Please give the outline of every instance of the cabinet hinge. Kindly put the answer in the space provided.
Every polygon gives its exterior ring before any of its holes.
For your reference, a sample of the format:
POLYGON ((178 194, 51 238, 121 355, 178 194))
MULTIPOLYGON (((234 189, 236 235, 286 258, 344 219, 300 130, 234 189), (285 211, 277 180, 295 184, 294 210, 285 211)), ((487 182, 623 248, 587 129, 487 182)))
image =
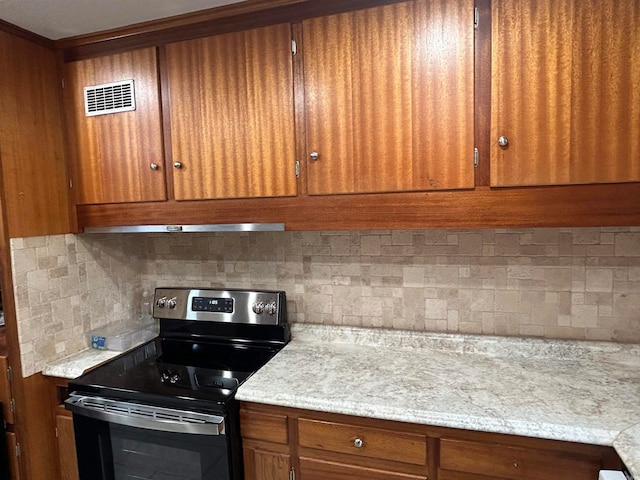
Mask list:
POLYGON ((291 43, 292 55, 297 55, 297 43, 296 41, 292 39, 291 43))
POLYGON ((301 162, 297 161, 295 163, 295 174, 296 178, 299 178, 300 174, 300 163, 301 162))
POLYGON ((12 398, 9 403, 9 407, 11 412, 15 414, 15 400, 12 398))
POLYGON ((290 470, 289 480, 295 480, 295 471, 293 467, 290 470))
POLYGON ((477 147, 475 148, 474 149, 474 167, 478 167, 479 163, 479 151, 477 147))
POLYGON ((7 369, 7 378, 9 382, 12 382, 13 378, 12 369, 10 366, 7 369))
POLYGON ((477 29, 479 26, 479 18, 480 16, 478 7, 475 7, 474 10, 474 29, 477 29))
POLYGON ((21 444, 17 443, 15 445, 15 455, 16 457, 20 457, 21 455, 21 450, 20 445, 21 444))

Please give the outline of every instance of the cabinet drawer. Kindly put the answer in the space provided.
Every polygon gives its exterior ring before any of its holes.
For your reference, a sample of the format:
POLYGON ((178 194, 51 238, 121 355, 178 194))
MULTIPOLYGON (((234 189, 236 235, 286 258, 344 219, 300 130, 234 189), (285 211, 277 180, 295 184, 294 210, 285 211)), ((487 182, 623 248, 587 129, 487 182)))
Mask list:
POLYGON ((355 479, 378 480, 427 480, 427 476, 414 475, 356 466, 302 457, 300 460, 300 480, 348 480, 355 479))
POLYGON ((496 444, 484 444, 468 441, 442 439, 440 443, 440 468, 446 470, 470 473, 496 478, 519 480, 542 480, 550 478, 562 478, 563 480, 597 478, 599 469, 599 459, 591 456, 557 450, 541 450, 519 447, 513 447, 496 444))
POLYGON ((285 444, 288 443, 288 427, 287 416, 274 414, 261 413, 243 409, 240 413, 241 435, 243 438, 247 438, 285 444))
POLYGON ((417 465, 426 465, 427 453, 426 436, 422 435, 348 424, 310 420, 301 418, 298 423, 299 431, 299 446, 372 458, 389 460, 417 465))

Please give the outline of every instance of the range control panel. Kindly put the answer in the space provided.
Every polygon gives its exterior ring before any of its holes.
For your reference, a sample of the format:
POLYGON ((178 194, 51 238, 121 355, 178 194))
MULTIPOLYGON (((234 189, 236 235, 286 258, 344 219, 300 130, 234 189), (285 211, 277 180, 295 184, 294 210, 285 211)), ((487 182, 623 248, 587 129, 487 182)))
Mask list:
POLYGON ((286 300, 284 291, 260 291, 233 289, 224 290, 177 288, 157 288, 154 297, 153 316, 157 318, 234 323, 277 325, 281 323, 286 310, 285 305, 286 300))

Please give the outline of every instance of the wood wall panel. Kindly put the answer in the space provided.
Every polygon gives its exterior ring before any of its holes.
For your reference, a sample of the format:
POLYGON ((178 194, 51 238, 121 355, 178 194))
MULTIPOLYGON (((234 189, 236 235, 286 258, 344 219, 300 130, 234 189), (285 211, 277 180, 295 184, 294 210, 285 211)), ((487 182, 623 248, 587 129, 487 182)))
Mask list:
POLYGON ((291 54, 291 29, 287 23, 273 26, 167 45, 167 54, 170 101, 172 161, 182 163, 182 168, 174 170, 173 179, 176 200, 286 196, 296 194, 294 113, 293 98, 293 76, 291 54))
POLYGON ((473 188, 473 24, 469 20, 473 15, 473 1, 449 1, 407 2, 303 21, 307 146, 308 152, 317 151, 320 158, 309 166, 309 194, 403 191, 464 188, 473 188))
POLYGON ((75 199, 78 204, 166 200, 164 171, 162 167, 157 170, 150 169, 152 162, 162 166, 164 161, 156 53, 155 47, 66 64, 65 90, 68 124, 72 131, 69 142, 75 199), (83 94, 83 87, 130 79, 135 83, 136 111, 85 117, 83 94))
POLYGON ((495 186, 567 184, 640 181, 640 35, 640 4, 632 0, 501 0, 493 2, 493 64, 491 184, 495 186), (510 146, 504 150, 498 146, 497 139, 501 134, 509 138, 510 146))
POLYGON ((66 169, 61 125, 62 115, 59 97, 59 81, 56 55, 52 50, 0 30, 0 64, 2 68, 0 80, 0 160, 2 167, 2 191, 9 237, 23 237, 65 233, 70 230, 67 174, 66 169))

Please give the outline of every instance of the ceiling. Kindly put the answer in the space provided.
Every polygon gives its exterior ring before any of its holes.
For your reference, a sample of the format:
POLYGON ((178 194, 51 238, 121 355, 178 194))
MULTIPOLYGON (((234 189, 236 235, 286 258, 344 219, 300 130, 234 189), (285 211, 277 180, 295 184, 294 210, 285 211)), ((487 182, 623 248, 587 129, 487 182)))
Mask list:
POLYGON ((216 7, 234 3, 239 3, 246 0, 0 0, 0 19, 53 40, 106 30, 148 21, 216 7))

